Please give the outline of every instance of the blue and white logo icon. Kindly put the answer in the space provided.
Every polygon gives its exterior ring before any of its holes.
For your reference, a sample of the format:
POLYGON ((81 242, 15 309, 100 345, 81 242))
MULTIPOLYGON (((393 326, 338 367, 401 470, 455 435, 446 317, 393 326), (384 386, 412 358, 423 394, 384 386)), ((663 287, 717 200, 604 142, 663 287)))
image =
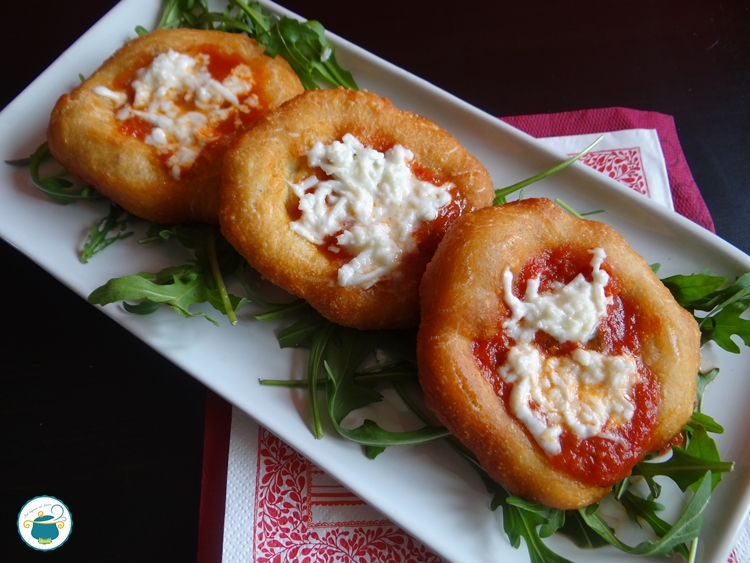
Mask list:
POLYGON ((72 530, 72 518, 69 510, 65 504, 55 497, 45 496, 39 496, 28 501, 21 509, 18 516, 18 530, 21 537, 26 544, 35 549, 44 551, 57 549, 67 540, 72 530))

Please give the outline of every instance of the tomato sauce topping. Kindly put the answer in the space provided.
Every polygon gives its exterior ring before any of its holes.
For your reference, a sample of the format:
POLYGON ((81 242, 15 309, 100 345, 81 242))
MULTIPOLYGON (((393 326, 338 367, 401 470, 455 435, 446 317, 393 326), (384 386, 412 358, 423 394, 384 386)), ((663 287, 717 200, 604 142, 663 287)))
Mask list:
MULTIPOLYGON (((608 486, 626 477, 636 463, 653 448, 652 437, 656 420, 660 391, 658 383, 649 369, 641 361, 640 335, 649 333, 651 321, 638 314, 638 309, 624 293, 609 270, 610 280, 605 291, 613 300, 594 337, 584 344, 577 342, 561 342, 541 331, 537 332, 534 343, 546 356, 561 356, 570 354, 578 347, 608 355, 629 354, 635 358, 638 369, 639 380, 631 390, 630 397, 635 405, 635 413, 630 420, 617 426, 605 425, 604 434, 582 439, 566 428, 561 435, 561 453, 549 457, 552 467, 580 480, 588 485, 608 486)), ((555 281, 570 283, 580 272, 591 282, 591 256, 586 249, 560 247, 543 253, 528 260, 515 279, 513 292, 519 299, 523 298, 529 280, 540 277, 540 294, 555 281)), ((507 412, 512 413, 509 402, 513 384, 501 379, 497 369, 505 363, 508 352, 514 343, 502 328, 503 318, 498 324, 497 333, 473 341, 473 352, 478 366, 498 397, 503 401, 507 412)), ((531 434, 527 433, 531 441, 535 443, 531 434)), ((602 268, 607 269, 606 259, 602 268)))
POLYGON ((143 141, 153 128, 149 122, 141 118, 135 117, 131 117, 121 123, 120 132, 124 134, 143 141))
MULTIPOLYGON (((227 140, 236 132, 243 130, 253 123, 268 110, 269 104, 263 88, 253 87, 247 95, 237 97, 241 105, 248 95, 255 95, 258 100, 258 105, 242 111, 231 112, 228 118, 218 124, 210 135, 211 139, 202 147, 202 152, 208 154, 227 144, 227 140)), ((251 65, 239 54, 225 52, 214 45, 202 45, 186 53, 194 57, 201 54, 209 56, 207 68, 212 77, 220 82, 230 75, 234 68, 243 64, 250 67, 255 85, 267 83, 268 77, 264 67, 260 65, 251 65)), ((123 72, 114 79, 112 85, 112 90, 126 92, 128 97, 127 104, 133 104, 135 92, 131 85, 136 78, 137 69, 149 67, 155 57, 150 54, 143 54, 137 63, 136 70, 130 69, 123 72)), ((154 126, 144 119, 131 117, 121 123, 119 130, 122 134, 144 140, 151 132, 154 126)), ((184 110, 197 111, 193 103, 178 99, 173 101, 184 110)), ((165 162, 169 155, 160 155, 165 162)))

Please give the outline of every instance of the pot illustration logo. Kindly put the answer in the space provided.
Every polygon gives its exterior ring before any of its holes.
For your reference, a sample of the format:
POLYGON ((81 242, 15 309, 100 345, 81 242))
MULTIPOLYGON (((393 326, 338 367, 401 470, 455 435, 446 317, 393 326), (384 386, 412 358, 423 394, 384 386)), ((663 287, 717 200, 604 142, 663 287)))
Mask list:
POLYGON ((28 501, 21 509, 18 516, 18 530, 21 537, 26 544, 35 549, 44 551, 57 549, 67 540, 72 530, 72 518, 68 507, 57 498, 49 496, 39 496, 28 501))

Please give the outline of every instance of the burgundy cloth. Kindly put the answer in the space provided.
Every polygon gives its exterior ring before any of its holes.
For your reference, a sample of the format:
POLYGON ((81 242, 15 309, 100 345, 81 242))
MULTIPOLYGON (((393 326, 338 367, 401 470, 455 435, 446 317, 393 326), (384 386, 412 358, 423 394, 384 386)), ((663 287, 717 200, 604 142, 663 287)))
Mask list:
MULTIPOLYGON (((653 129, 657 131, 665 158, 670 185, 677 212, 714 232, 713 221, 691 174, 681 149, 672 117, 664 114, 620 108, 605 108, 562 113, 506 117, 501 119, 507 123, 535 137, 542 137, 597 133, 638 128, 653 129)), ((201 496, 197 563, 221 563, 228 454, 231 425, 231 404, 207 389, 204 440, 203 481, 201 496)))
POLYGON ((505 117, 500 119, 536 138, 544 137, 599 133, 631 129, 655 129, 659 137, 665 161, 676 212, 715 233, 714 223, 689 169, 680 145, 673 117, 664 114, 618 107, 606 108, 546 114, 505 117))
POLYGON ((206 394, 202 477, 199 520, 197 563, 221 563, 222 559, 224 522, 229 446, 231 429, 232 405, 207 388, 206 394))

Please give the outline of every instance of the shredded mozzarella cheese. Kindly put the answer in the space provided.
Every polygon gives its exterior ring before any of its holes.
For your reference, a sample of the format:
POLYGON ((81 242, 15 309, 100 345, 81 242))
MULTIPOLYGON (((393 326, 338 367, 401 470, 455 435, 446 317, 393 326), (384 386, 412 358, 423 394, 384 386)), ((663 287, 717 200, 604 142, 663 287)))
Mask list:
POLYGON ((539 278, 529 280, 523 301, 512 293, 513 276, 508 268, 503 273, 504 299, 511 311, 511 316, 502 326, 516 343, 510 348, 506 361, 497 371, 503 380, 514 385, 510 398, 510 405, 514 415, 524 424, 540 446, 551 456, 561 453, 560 436, 565 428, 582 439, 594 436, 610 437, 604 428, 608 425, 615 426, 629 421, 636 410, 630 394, 632 387, 639 380, 635 359, 629 355, 609 356, 579 348, 566 356, 546 356, 533 342, 537 331, 541 330, 560 342, 573 341, 585 344, 594 334, 599 323, 607 314, 607 306, 613 302, 604 292, 610 276, 600 268, 606 256, 602 248, 592 250, 592 283, 580 274, 568 284, 552 283, 549 291, 539 294, 539 278))
POLYGON ((246 65, 236 65, 225 79, 220 82, 212 77, 208 69, 209 56, 201 53, 194 57, 170 49, 154 58, 150 65, 137 71, 136 79, 132 83, 134 98, 132 105, 127 103, 128 96, 123 92, 112 91, 101 85, 93 89, 95 93, 113 100, 118 108, 117 119, 124 121, 134 117, 143 120, 152 126, 151 132, 143 139, 146 143, 155 147, 161 154, 168 155, 166 162, 174 178, 179 179, 182 171, 191 167, 206 144, 218 137, 216 126, 242 112, 246 113, 259 106, 258 98, 252 91, 254 80, 250 68, 246 65))
POLYGON ((347 133, 341 141, 335 141, 328 145, 318 142, 306 154, 310 167, 322 169, 331 179, 320 181, 314 174, 298 184, 290 184, 299 199, 300 219, 291 223, 292 230, 314 244, 323 245, 330 237, 335 237, 335 243, 328 249, 338 253, 342 247, 355 257, 338 270, 338 283, 342 286, 357 286, 372 287, 379 279, 395 271, 403 255, 417 248, 413 233, 423 223, 436 219, 440 209, 451 202, 450 183, 439 186, 415 178, 409 166, 414 154, 401 145, 396 145, 384 153, 365 146, 353 135, 347 133))

